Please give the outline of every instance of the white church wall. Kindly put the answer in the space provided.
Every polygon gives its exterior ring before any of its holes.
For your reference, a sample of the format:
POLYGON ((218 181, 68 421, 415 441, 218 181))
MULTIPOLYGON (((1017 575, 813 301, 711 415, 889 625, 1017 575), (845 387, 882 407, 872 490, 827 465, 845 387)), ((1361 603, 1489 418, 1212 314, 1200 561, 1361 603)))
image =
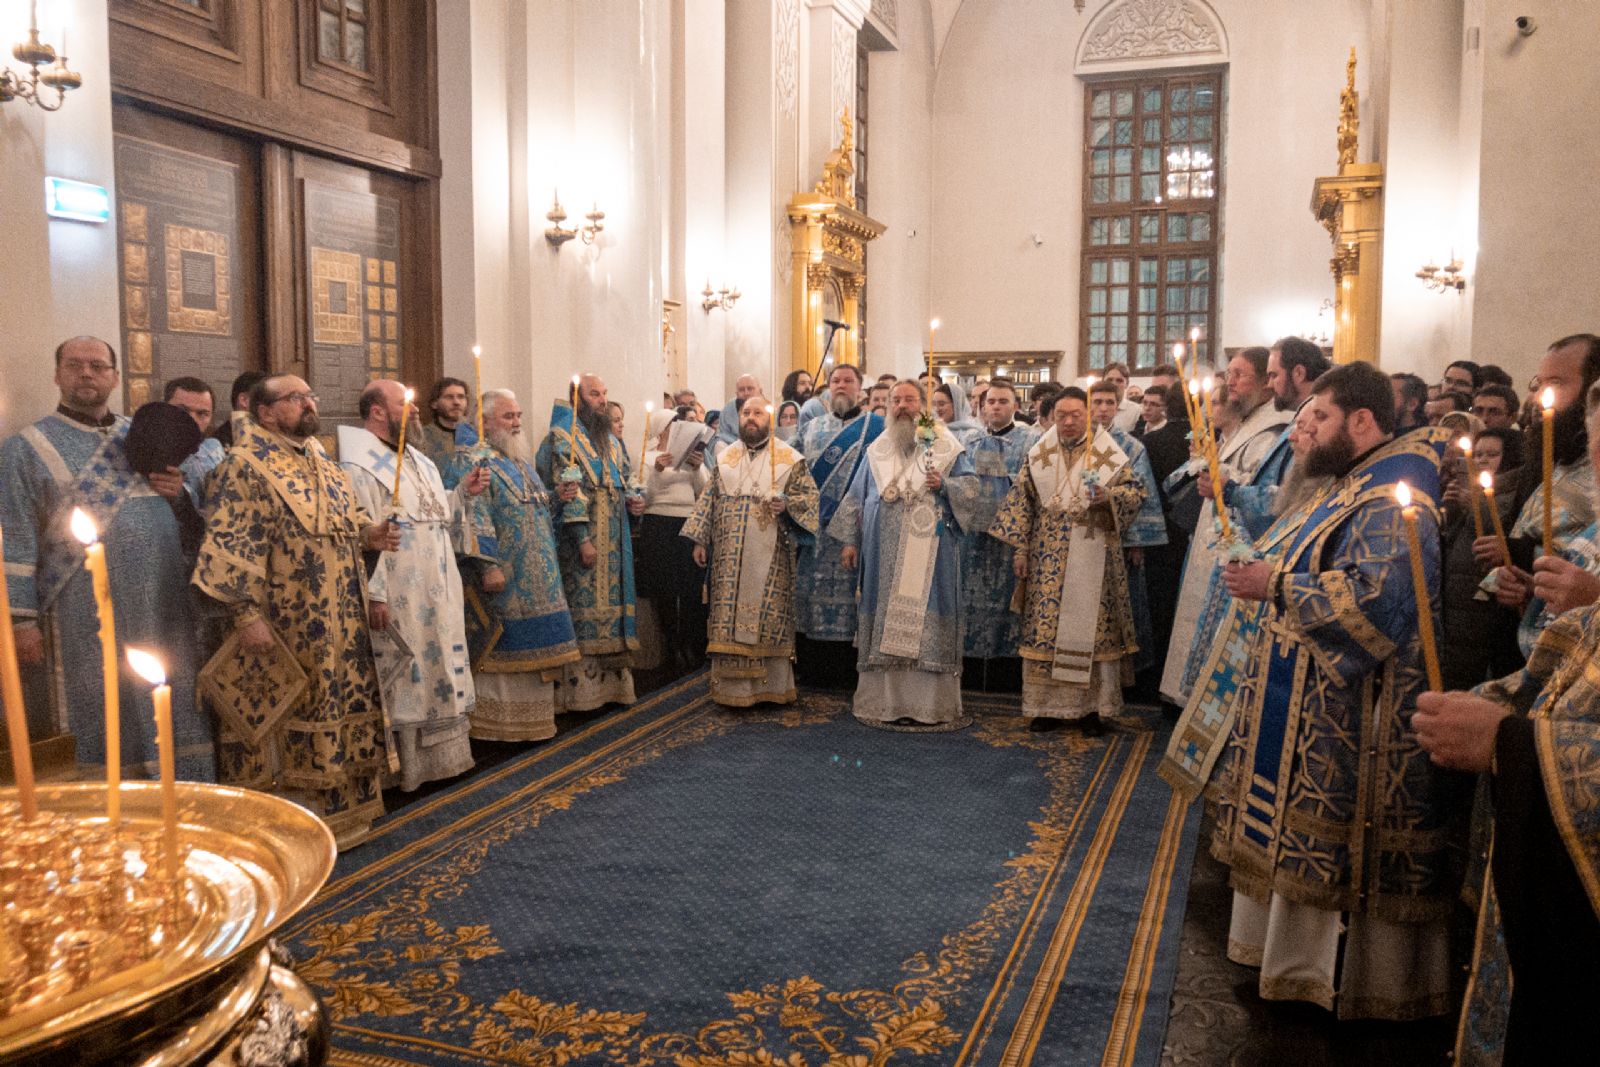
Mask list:
POLYGON ((925 0, 900 0, 895 25, 898 50, 871 52, 869 79, 869 213, 888 227, 883 235, 869 245, 867 297, 869 318, 865 359, 872 377, 888 371, 902 376, 914 373, 924 360, 930 304, 929 262, 933 159, 932 155, 933 25, 925 0))
MULTIPOLYGON (((81 333, 101 337, 120 347, 115 218, 103 225, 46 218, 43 181, 47 175, 89 182, 115 191, 106 0, 60 0, 44 10, 41 27, 43 39, 59 47, 62 18, 69 27, 68 54, 71 67, 83 75, 83 87, 69 94, 64 108, 52 114, 18 100, 0 106, 0 262, 6 265, 5 283, 0 286, 0 318, 6 341, 0 351, 0 436, 8 435, 55 408, 58 398, 51 371, 52 350, 62 340, 81 333)), ((15 68, 8 46, 25 35, 28 4, 15 0, 0 0, 0 41, 5 43, 4 61, 15 68)), ((120 388, 112 397, 113 408, 121 407, 120 388)))
POLYGON ((1600 140, 1593 136, 1593 103, 1600 98, 1600 68, 1594 63, 1593 44, 1600 39, 1600 5, 1562 0, 1483 0, 1480 30, 1482 61, 1481 183, 1479 187, 1477 256, 1469 293, 1474 297, 1471 359, 1503 365, 1521 386, 1534 371, 1547 343, 1570 332, 1600 332, 1600 287, 1594 283, 1592 264, 1600 241, 1600 221, 1587 196, 1600 169, 1600 140), (1520 36, 1514 22, 1518 15, 1534 18, 1536 29, 1532 36, 1520 36))
MULTIPOLYGON (((1069 370, 1077 368, 1083 87, 1072 66, 1082 32, 1099 7, 1081 13, 1053 0, 988 0, 960 5, 940 54, 934 96, 933 312, 943 320, 940 349, 1064 349, 1069 370)), ((1223 189, 1221 341, 1224 345, 1256 344, 1308 328, 1331 288, 1328 238, 1309 213, 1311 182, 1336 164, 1335 126, 1349 46, 1367 52, 1366 3, 1356 0, 1315 4, 1222 0, 1212 5, 1225 29, 1231 61, 1227 81, 1223 189)))
POLYGON ((446 102, 441 111, 450 115, 450 121, 440 122, 439 135, 443 172, 439 187, 441 275, 447 281, 442 294, 442 373, 473 383, 471 348, 477 341, 473 151, 476 130, 473 122, 474 46, 471 5, 463 2, 440 3, 436 15, 440 99, 446 102))
POLYGON ((668 153, 669 13, 660 5, 571 4, 560 0, 474 0, 474 38, 502 60, 507 74, 503 96, 494 77, 473 98, 477 302, 486 388, 505 383, 519 392, 531 433, 543 433, 554 400, 575 372, 598 371, 627 412, 630 435, 639 429, 645 399, 657 400, 666 381, 659 344, 665 165, 668 153), (545 216, 557 191, 572 227, 595 205, 606 213, 603 232, 592 246, 573 239, 558 249, 545 241, 545 216))

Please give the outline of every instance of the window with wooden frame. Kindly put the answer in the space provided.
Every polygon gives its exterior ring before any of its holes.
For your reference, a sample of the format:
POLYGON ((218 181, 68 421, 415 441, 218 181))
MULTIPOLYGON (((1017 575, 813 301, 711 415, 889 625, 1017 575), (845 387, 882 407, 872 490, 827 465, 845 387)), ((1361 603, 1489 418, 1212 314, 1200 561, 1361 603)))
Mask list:
POLYGON ((1222 112, 1222 76, 1219 71, 1142 77, 1089 84, 1085 87, 1084 218, 1080 312, 1080 369, 1087 374, 1119 361, 1139 374, 1169 360, 1171 346, 1198 331, 1197 359, 1209 360, 1215 335, 1219 223, 1221 208, 1220 127, 1222 112))
POLYGON ((362 72, 370 71, 369 50, 369 25, 368 0, 316 0, 317 22, 316 30, 318 59, 324 62, 338 64, 362 72))

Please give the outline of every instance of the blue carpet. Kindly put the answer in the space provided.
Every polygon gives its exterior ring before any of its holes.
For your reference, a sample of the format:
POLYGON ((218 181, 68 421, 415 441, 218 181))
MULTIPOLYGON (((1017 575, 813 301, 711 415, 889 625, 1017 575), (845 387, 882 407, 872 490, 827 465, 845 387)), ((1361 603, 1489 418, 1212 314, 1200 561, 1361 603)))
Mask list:
POLYGON ((1155 775, 1167 724, 1153 713, 1094 741, 1071 733, 1029 734, 1013 703, 974 697, 975 727, 955 734, 915 735, 877 731, 855 724, 841 696, 806 694, 795 708, 728 712, 710 702, 700 675, 552 741, 381 822, 370 842, 342 857, 327 890, 284 932, 301 974, 324 998, 335 1024, 335 1064, 794 1067, 1156 1065, 1160 1055, 1198 819, 1155 775))

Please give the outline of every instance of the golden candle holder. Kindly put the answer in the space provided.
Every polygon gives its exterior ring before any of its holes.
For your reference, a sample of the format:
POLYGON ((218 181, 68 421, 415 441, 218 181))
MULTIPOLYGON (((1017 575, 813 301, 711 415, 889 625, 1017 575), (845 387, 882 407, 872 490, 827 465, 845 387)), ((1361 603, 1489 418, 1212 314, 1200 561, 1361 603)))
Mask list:
POLYGON ((317 817, 283 798, 231 787, 178 783, 180 864, 175 880, 163 877, 160 783, 123 782, 121 821, 114 831, 108 824, 103 783, 39 787, 39 816, 25 821, 12 789, 0 791, 0 1063, 139 1064, 252 1063, 240 1050, 246 1031, 258 1043, 265 1029, 301 1049, 292 1062, 320 1062, 326 1051, 326 1025, 314 995, 267 951, 270 934, 309 903, 331 872, 336 854, 333 836, 317 817))

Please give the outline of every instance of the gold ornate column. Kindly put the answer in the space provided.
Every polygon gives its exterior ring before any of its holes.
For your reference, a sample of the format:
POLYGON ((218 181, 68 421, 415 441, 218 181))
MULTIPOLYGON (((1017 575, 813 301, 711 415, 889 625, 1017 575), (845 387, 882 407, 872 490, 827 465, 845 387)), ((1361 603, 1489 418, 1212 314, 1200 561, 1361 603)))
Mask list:
POLYGON ((1341 95, 1338 175, 1315 179, 1311 207, 1314 215, 1329 232, 1334 250, 1329 264, 1335 287, 1333 353, 1335 362, 1379 361, 1379 332, 1381 316, 1381 254, 1383 214, 1383 169, 1380 163, 1356 163, 1359 125, 1359 95, 1355 88, 1356 52, 1352 47, 1347 67, 1347 84, 1341 95))
POLYGON ((790 369, 803 369, 815 375, 820 372, 827 335, 823 320, 830 319, 847 324, 833 340, 834 360, 860 366, 859 301, 865 281, 865 244, 881 235, 887 227, 856 209, 853 188, 853 134, 848 108, 841 117, 841 142, 824 164, 822 177, 811 192, 797 193, 786 208, 791 227, 792 269, 790 369))

